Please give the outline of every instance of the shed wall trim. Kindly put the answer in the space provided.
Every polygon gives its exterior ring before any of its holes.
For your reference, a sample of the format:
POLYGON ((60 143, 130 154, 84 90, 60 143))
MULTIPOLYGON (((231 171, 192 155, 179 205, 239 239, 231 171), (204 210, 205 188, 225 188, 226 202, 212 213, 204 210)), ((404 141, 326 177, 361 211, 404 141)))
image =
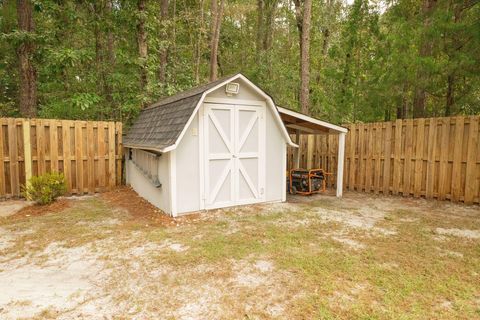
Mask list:
POLYGON ((176 179, 176 155, 175 150, 171 150, 173 151, 169 153, 170 161, 169 160, 170 166, 169 170, 170 172, 170 184, 171 210, 172 216, 175 217, 177 216, 177 193, 176 186, 177 188, 176 179))

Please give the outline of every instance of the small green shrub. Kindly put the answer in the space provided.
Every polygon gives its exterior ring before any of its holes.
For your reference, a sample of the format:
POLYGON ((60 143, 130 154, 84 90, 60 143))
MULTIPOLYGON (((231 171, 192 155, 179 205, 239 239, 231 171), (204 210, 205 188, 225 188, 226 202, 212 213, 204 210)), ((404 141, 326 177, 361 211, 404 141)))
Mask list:
POLYGON ((58 197, 66 193, 66 184, 64 174, 56 172, 52 172, 50 173, 46 173, 40 176, 32 176, 27 184, 23 189, 23 194, 26 199, 32 200, 42 205, 51 203, 58 197))

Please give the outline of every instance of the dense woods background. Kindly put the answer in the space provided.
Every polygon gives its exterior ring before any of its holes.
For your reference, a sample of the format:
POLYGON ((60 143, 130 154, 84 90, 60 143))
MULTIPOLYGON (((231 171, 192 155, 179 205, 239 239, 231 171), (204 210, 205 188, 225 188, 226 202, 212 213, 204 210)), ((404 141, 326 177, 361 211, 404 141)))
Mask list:
POLYGON ((0 0, 0 116, 30 116, 77 119, 120 120, 128 123, 142 107, 157 99, 225 75, 242 72, 272 95, 279 105, 300 110, 333 122, 373 121, 415 117, 480 113, 480 6, 477 0, 409 0, 379 1, 355 0, 351 3, 336 0, 13 0, 0 0))

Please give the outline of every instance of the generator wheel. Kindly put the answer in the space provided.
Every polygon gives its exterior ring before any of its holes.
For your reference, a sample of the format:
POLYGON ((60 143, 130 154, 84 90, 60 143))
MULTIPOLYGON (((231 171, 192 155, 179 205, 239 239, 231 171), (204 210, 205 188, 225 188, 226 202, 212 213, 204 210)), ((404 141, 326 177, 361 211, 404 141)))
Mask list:
POLYGON ((296 193, 297 195, 297 188, 294 186, 292 186, 291 190, 291 194, 295 195, 296 193))

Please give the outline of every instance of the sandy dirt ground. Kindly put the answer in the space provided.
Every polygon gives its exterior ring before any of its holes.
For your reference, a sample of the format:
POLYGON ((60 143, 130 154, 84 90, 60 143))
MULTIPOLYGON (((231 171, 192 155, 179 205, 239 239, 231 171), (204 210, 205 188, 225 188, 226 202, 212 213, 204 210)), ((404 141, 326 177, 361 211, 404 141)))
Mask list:
POLYGON ((126 187, 103 195, 66 199, 47 207, 31 206, 7 217, 0 218, 0 319, 288 319, 335 318, 424 319, 428 318, 469 319, 480 318, 480 207, 425 200, 347 193, 342 200, 330 196, 294 197, 289 202, 249 206, 207 212, 177 219, 166 217, 126 187))

